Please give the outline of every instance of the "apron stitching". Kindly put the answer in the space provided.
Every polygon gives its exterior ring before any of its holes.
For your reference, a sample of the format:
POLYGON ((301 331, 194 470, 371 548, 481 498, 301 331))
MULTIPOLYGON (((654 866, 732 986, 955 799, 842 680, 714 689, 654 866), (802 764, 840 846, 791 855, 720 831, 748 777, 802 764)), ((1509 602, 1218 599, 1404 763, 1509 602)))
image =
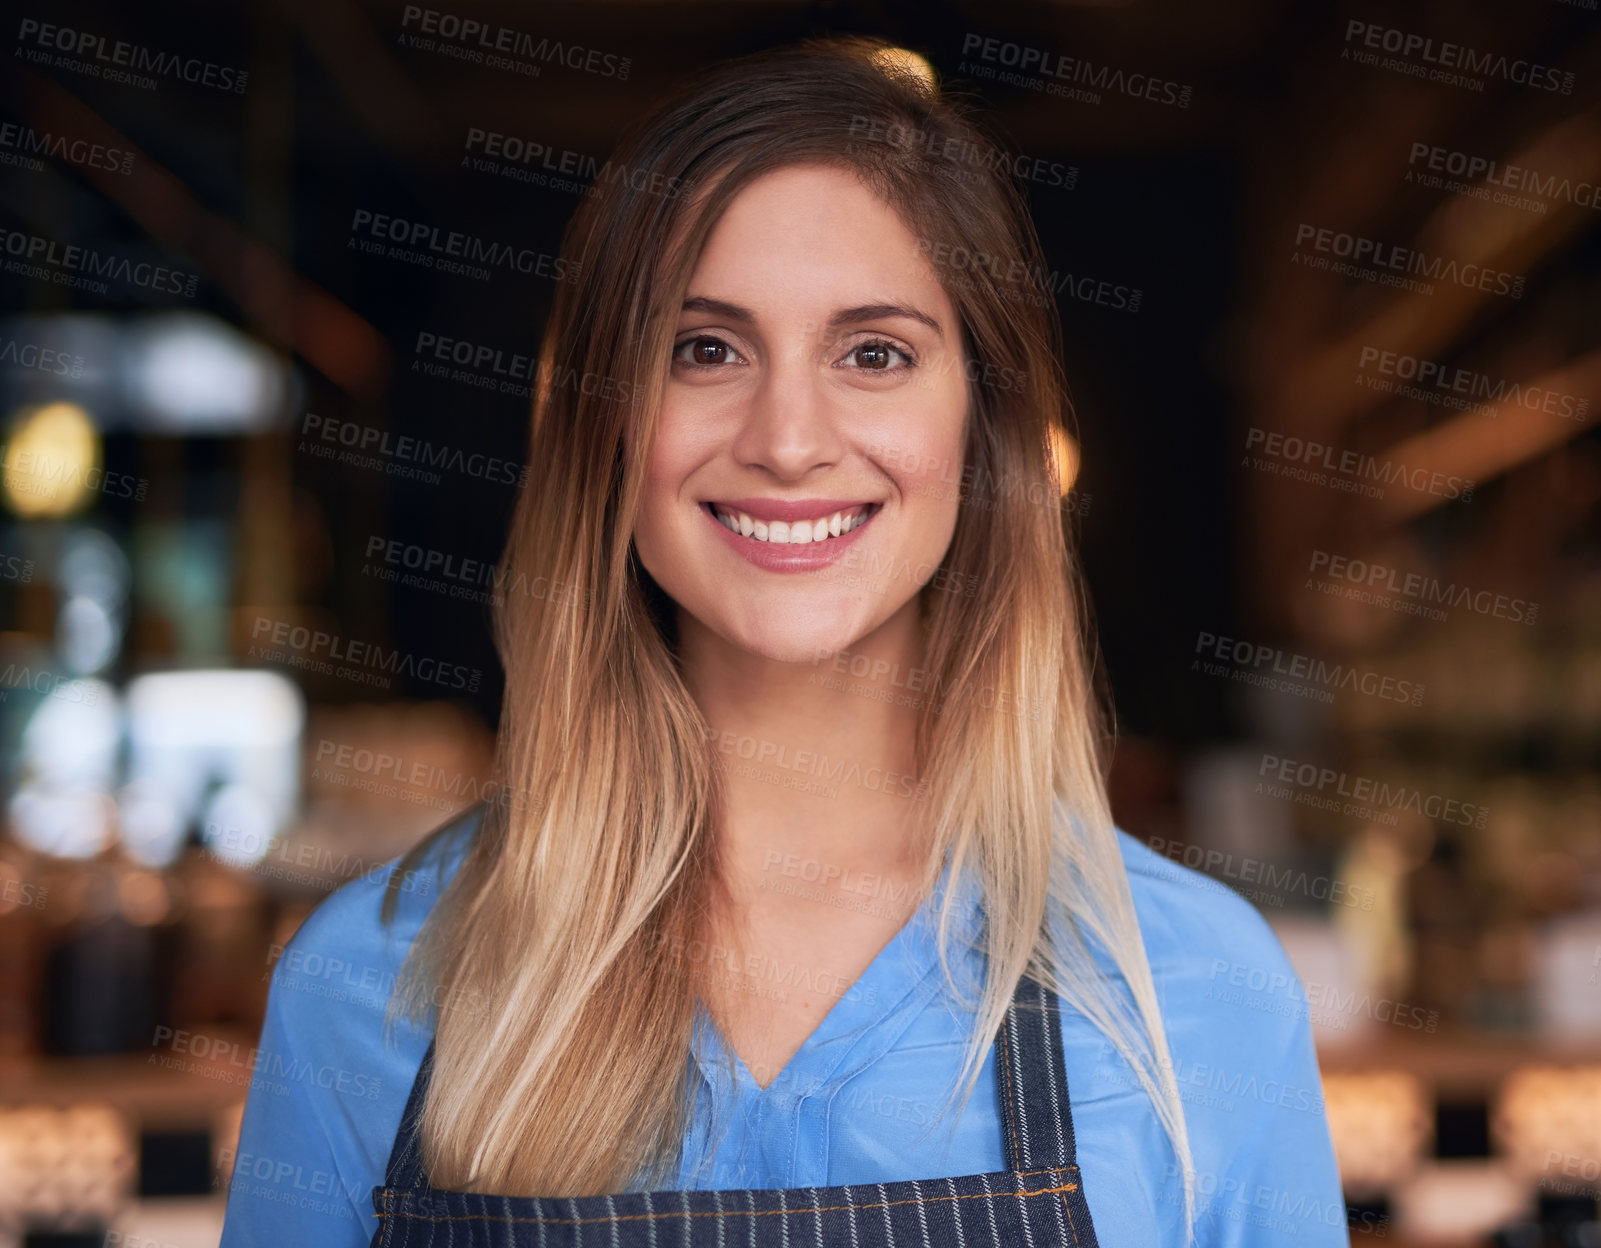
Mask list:
POLYGON ((611 1242, 614 1248, 618 1248, 619 1242, 619 1232, 616 1220, 616 1210, 612 1196, 608 1194, 606 1198, 606 1205, 610 1218, 611 1242))
MULTIPOLYGON (((1067 1214, 1069 1227, 1072 1233, 1075 1247, 1080 1243, 1073 1214, 1072 1202, 1064 1192, 1061 1199, 1067 1214)), ((1075 1164, 1071 1169, 1078 1170, 1075 1164)))
POLYGON ((951 1194, 952 1203, 951 1208, 956 1234, 958 1248, 965 1248, 965 1235, 962 1228, 960 1209, 954 1202, 956 1191, 954 1181, 947 1176, 945 1183, 951 1194))
POLYGON ((1012 1146, 1012 1158, 1016 1163, 1023 1164, 1023 1157, 1018 1143, 1016 1125, 1016 1081, 1013 1073, 1010 1038, 1004 1024, 999 1039, 999 1044, 1008 1092, 1008 1096, 1003 1102, 1007 1128, 1012 1146))
MULTIPOLYGON (((1017 1101, 1019 1120, 1019 1133, 1026 1154, 1020 1159, 1024 1165, 1032 1165, 1032 1154, 1033 1150, 1027 1114, 1027 1102, 1021 1088, 1022 1080, 1020 1077, 1014 1096, 1017 1101)), ((1019 1024, 1015 1010, 1007 1014, 1006 1024, 1009 1034, 1018 1033, 1019 1024)), ((1021 1073, 1021 1059, 1018 1064, 1021 1073)))
MULTIPOLYGON (((992 1201, 998 1197, 1018 1197, 1023 1198, 1078 1191, 1077 1182, 1037 1189, 994 1192, 988 1189, 987 1176, 977 1176, 985 1181, 986 1190, 981 1193, 960 1194, 825 1206, 820 1207, 821 1213, 859 1209, 882 1208, 918 1203, 918 1199, 929 1202, 983 1199, 992 1201)), ((545 1223, 552 1225, 579 1225, 613 1221, 620 1222, 641 1221, 655 1218, 687 1216, 699 1218, 733 1216, 744 1211, 720 1214, 712 1211, 697 1211, 684 1215, 676 1213, 660 1213, 617 1215, 613 1217, 598 1217, 546 1218, 541 1216, 511 1217, 507 1221, 545 1223)), ((442 1222, 474 1221, 494 1216, 486 1214, 438 1215, 397 1212, 392 1216, 417 1221, 442 1222)), ((748 1216, 789 1215, 812 1212, 806 1209, 750 1210, 748 1216)), ((1050 1171, 1032 1171, 1026 1173, 1041 1173, 1050 1171)), ((771 1189, 779 1193, 785 1189, 771 1189)), ((1023 1172, 1013 1172, 1014 1177, 1023 1172)))
MULTIPOLYGON (((985 1202, 993 1243, 999 1243, 1003 1242, 1000 1236, 996 1220, 993 1200, 985 1202)), ((986 1197, 991 1193, 987 1177, 980 1176, 980 1182, 986 1197)))
POLYGON ((1043 1033, 1043 1049, 1046 1065, 1046 1083, 1049 1089, 1058 1149, 1057 1159, 1066 1162, 1070 1162, 1061 1113, 1060 1094, 1056 1076, 1054 1056, 1055 1038, 1052 1033, 1049 1002, 1042 999, 1041 1026, 1043 1033))

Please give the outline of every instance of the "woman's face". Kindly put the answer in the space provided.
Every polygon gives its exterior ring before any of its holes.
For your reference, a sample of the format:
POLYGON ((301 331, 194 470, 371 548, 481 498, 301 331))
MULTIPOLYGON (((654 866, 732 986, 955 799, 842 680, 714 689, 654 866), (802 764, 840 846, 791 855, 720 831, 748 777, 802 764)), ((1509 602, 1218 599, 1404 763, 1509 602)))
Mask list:
POLYGON ((956 311, 914 236, 893 208, 845 170, 808 164, 760 176, 736 195, 711 233, 689 283, 678 321, 666 390, 634 538, 642 564, 681 608, 707 629, 744 650, 781 662, 813 662, 820 651, 847 650, 903 609, 916 611, 915 595, 940 567, 954 531, 968 393, 956 311))

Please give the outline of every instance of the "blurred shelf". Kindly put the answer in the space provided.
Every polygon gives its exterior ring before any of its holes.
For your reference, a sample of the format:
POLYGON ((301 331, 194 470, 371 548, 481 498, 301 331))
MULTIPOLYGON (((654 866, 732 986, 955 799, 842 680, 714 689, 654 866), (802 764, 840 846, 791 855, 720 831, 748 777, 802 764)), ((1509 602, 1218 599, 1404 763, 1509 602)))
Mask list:
POLYGON ((1465 1031, 1439 1032, 1433 1035, 1391 1029, 1395 1035, 1318 1047, 1318 1059, 1321 1071, 1400 1070, 1416 1075, 1437 1090, 1449 1092, 1480 1092, 1491 1090, 1515 1069, 1532 1065, 1592 1065, 1601 1063, 1601 1039, 1579 1040, 1558 1040, 1526 1035, 1496 1035, 1465 1031))
POLYGON ((205 1034, 210 1040, 234 1045, 235 1061, 191 1057, 164 1049, 148 1053, 70 1058, 53 1057, 0 1059, 0 1105, 68 1105, 90 1101, 112 1105, 148 1128, 187 1126, 212 1119, 220 1110, 243 1101, 248 1094, 256 1036, 241 1029, 209 1028, 205 1034))

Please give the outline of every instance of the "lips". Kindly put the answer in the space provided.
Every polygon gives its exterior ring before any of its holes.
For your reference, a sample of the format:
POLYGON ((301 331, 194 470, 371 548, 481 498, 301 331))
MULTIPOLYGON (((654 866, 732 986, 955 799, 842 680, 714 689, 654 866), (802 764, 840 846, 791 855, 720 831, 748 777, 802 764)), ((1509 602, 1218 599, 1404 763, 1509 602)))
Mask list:
POLYGON ((834 562, 864 534, 884 504, 876 502, 839 503, 834 500, 800 500, 788 503, 751 499, 700 503, 700 509, 721 539, 746 561, 767 571, 790 572, 817 570, 834 562), (778 513, 771 521, 756 518, 747 507, 771 516, 778 513), (781 518, 784 511, 797 517, 791 522, 781 518))
POLYGON ((804 545, 809 543, 836 540, 866 522, 877 508, 878 504, 861 504, 835 510, 830 513, 816 513, 789 521, 779 518, 766 518, 726 504, 712 503, 710 507, 713 513, 728 530, 751 540, 776 544, 804 545))

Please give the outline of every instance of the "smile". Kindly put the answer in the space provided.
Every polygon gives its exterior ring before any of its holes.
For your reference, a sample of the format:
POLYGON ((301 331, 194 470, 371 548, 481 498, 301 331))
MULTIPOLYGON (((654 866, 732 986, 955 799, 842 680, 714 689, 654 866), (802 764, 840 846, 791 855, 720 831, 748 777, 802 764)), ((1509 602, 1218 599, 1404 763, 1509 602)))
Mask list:
POLYGON ((757 519, 741 510, 710 502, 708 507, 716 519, 731 532, 758 542, 777 544, 803 545, 836 539, 860 527, 880 508, 882 504, 865 504, 836 511, 828 515, 792 521, 757 519))

